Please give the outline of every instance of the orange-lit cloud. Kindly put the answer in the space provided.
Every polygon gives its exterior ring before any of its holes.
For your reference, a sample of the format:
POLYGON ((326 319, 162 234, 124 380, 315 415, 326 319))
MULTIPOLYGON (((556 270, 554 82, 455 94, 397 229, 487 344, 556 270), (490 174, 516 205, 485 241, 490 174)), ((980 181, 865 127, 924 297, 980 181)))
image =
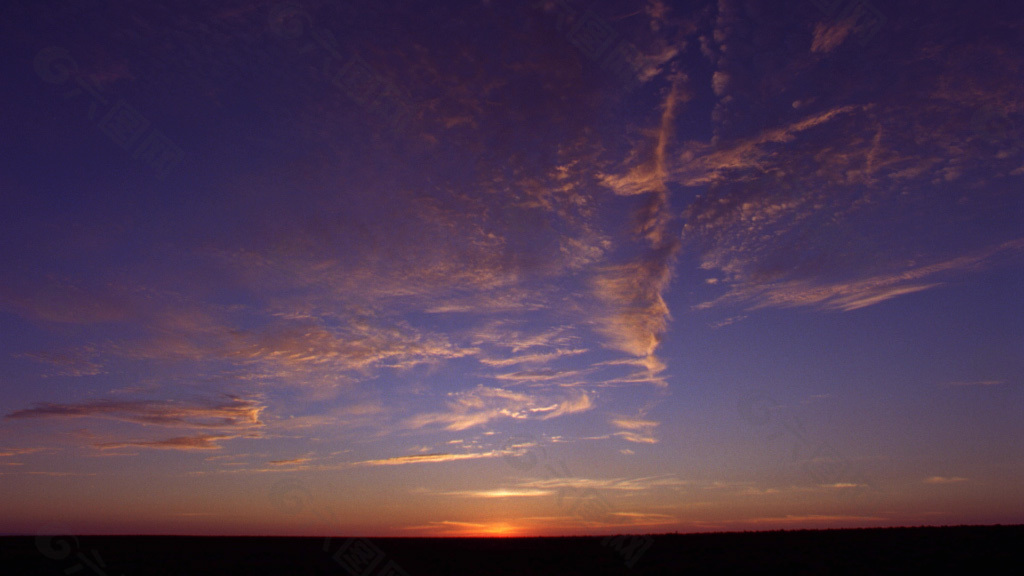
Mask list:
POLYGON ((449 495, 488 499, 495 498, 514 498, 529 497, 550 496, 555 494, 554 490, 531 489, 500 489, 482 490, 458 491, 445 493, 445 495, 449 495))
POLYGON ((929 484, 953 484, 966 482, 970 479, 962 477, 953 477, 933 476, 923 480, 924 483, 929 484))
POLYGON ((942 274, 976 269, 1003 252, 1015 253, 1024 250, 1024 240, 1016 240, 972 254, 929 265, 915 267, 887 274, 845 282, 826 284, 811 279, 793 280, 785 282, 754 284, 739 286, 715 300, 698 305, 697 309, 704 309, 730 302, 750 302, 753 308, 774 307, 812 306, 828 309, 852 311, 900 296, 932 288, 942 283, 926 281, 942 274))
POLYGON ((225 440, 238 437, 230 435, 199 435, 186 437, 177 437, 161 440, 149 441, 137 440, 139 441, 119 442, 99 443, 93 446, 102 449, 115 449, 127 447, 187 451, 219 450, 223 447, 218 442, 225 440))
POLYGON ((491 458, 502 455, 496 451, 476 453, 442 453, 404 456, 381 459, 368 460, 351 463, 355 466, 392 466, 423 463, 437 463, 485 458, 491 458))
POLYGON ((426 426, 440 424, 449 430, 458 431, 485 424, 497 418, 530 419, 534 414, 542 414, 538 418, 545 419, 589 410, 593 408, 593 403, 587 393, 578 393, 571 397, 548 403, 540 397, 521 392, 479 385, 473 389, 453 394, 453 400, 448 401, 448 411, 420 414, 407 419, 407 425, 412 428, 421 428, 426 426))
POLYGON ((201 403, 191 403, 167 401, 124 401, 102 400, 73 404, 38 403, 33 408, 18 410, 8 414, 4 417, 11 420, 41 418, 77 418, 84 417, 112 419, 136 423, 175 427, 204 428, 241 428, 261 426, 260 413, 266 408, 256 401, 237 398, 231 398, 217 402, 201 403))
POLYGON ((659 441, 654 435, 655 428, 659 425, 659 422, 637 418, 615 418, 611 420, 611 424, 621 430, 614 433, 614 435, 630 442, 648 444, 654 444, 659 441))
POLYGON ((814 35, 811 48, 811 52, 830 52, 841 44, 847 38, 854 28, 852 19, 833 22, 820 22, 815 26, 814 35))

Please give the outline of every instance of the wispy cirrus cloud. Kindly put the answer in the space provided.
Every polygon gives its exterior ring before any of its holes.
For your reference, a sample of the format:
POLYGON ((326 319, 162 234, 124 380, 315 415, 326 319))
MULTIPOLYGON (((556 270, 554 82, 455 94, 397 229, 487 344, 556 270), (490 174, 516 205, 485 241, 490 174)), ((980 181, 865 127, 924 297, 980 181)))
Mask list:
POLYGON ((5 419, 20 420, 43 418, 65 419, 70 418, 98 418, 124 421, 140 424, 192 428, 247 428, 263 426, 259 414, 267 407, 258 401, 229 396, 223 400, 204 402, 183 402, 154 400, 150 401, 129 401, 101 400, 72 404, 37 403, 34 407, 15 411, 5 415, 5 419))
POLYGON ((601 183, 619 195, 628 196, 643 195, 645 203, 638 211, 633 232, 649 245, 639 257, 630 262, 602 267, 592 281, 592 291, 609 309, 597 319, 599 332, 607 338, 609 347, 637 357, 652 358, 671 317, 669 309, 662 295, 670 283, 675 255, 680 245, 678 239, 670 237, 668 227, 670 220, 668 181, 670 174, 668 151, 673 135, 677 107, 687 100, 682 87, 685 77, 679 76, 674 79, 662 106, 659 128, 625 163, 632 166, 622 175, 601 174, 601 183))
POLYGON ((30 448, 20 448, 0 447, 0 458, 7 458, 16 456, 20 456, 32 454, 49 451, 49 449, 36 447, 30 448))
POLYGON ((25 280, 0 282, 0 305, 30 319, 46 322, 66 324, 84 324, 118 322, 130 317, 135 313, 134 300, 131 293, 123 286, 100 286, 51 278, 42 281, 33 286, 25 280))
POLYGON ((883 522, 889 520, 882 516, 835 515, 811 515, 792 515, 768 517, 760 517, 745 519, 742 522, 754 524, 802 524, 819 522, 824 523, 851 522, 883 522))
POLYGON ((993 387, 1006 385, 1008 382, 1001 380, 977 380, 975 381, 962 381, 945 383, 941 386, 945 387, 993 387))
POLYGON ((380 459, 365 460, 351 463, 350 466, 395 466, 411 464, 430 463, 440 463, 456 461, 498 457, 504 453, 497 451, 487 451, 489 452, 467 453, 439 453, 403 456, 380 459))
POLYGON ((1000 253, 1019 253, 1024 251, 1024 240, 1015 240, 975 253, 924 266, 917 266, 885 274, 843 282, 826 283, 816 279, 805 279, 741 285, 715 300, 699 304, 697 309, 705 309, 728 303, 748 303, 750 308, 811 306, 832 310, 851 311, 873 305, 900 296, 933 288, 942 284, 939 279, 945 274, 979 269, 1000 253))
POLYGON ((816 24, 811 49, 812 52, 829 52, 841 45, 854 29, 854 21, 850 19, 831 22, 820 22, 816 24))
POLYGON ((670 313, 661 293, 669 283, 671 274, 669 266, 674 249, 665 248, 642 261, 606 268, 594 281, 594 291, 600 299, 611 307, 608 315, 600 319, 600 330, 608 339, 611 347, 638 357, 652 356, 660 343, 660 335, 667 329, 670 313))
POLYGON ((571 489, 587 489, 606 490, 626 492, 639 492, 659 488, 679 488, 689 485, 688 481, 683 480, 672 474, 635 478, 610 478, 606 479, 594 478, 568 477, 533 480, 520 483, 516 486, 523 488, 546 490, 571 489))
POLYGON ((198 435, 191 436, 176 437, 158 440, 139 440, 123 442, 117 442, 97 443, 92 446, 104 450, 126 448, 136 448, 185 451, 197 451, 218 450, 223 448, 219 442, 238 437, 237 435, 198 435))
POLYGON ((654 434, 656 427, 661 424, 656 421, 639 418, 613 418, 610 423, 621 431, 614 432, 614 435, 630 442, 649 444, 656 444, 658 441, 654 434))
POLYGON ((551 352, 541 353, 525 354, 503 358, 481 358, 480 362, 490 366, 503 367, 525 364, 543 364, 562 357, 579 355, 589 351, 585 349, 557 349, 551 352))
POLYGON ((489 499, 502 498, 514 498, 533 497, 550 496, 556 494, 555 490, 533 489, 513 489, 497 488, 499 489, 479 490, 471 490, 447 492, 441 493, 444 495, 489 499))
POLYGON ((446 430, 460 431, 485 424, 497 418, 528 419, 547 419, 590 410, 595 406, 586 392, 578 392, 560 399, 547 400, 541 396, 479 385, 474 389, 450 394, 453 400, 447 401, 447 411, 420 414, 406 419, 406 426, 413 428, 421 428, 432 425, 443 425, 446 430))
POLYGON ((299 458, 267 461, 268 464, 274 466, 293 466, 300 465, 308 463, 312 461, 312 459, 303 457, 304 458, 299 458))
POLYGON ((23 357, 53 366, 56 370, 55 375, 79 377, 86 376, 95 376, 105 373, 102 364, 94 361, 96 353, 94 349, 87 348, 82 350, 62 352, 29 352, 17 355, 23 357))
POLYGON ((970 479, 963 477, 955 477, 933 476, 922 480, 923 483, 930 484, 956 484, 966 482, 970 479))
POLYGON ((265 364, 273 375, 274 369, 295 370, 317 370, 322 367, 338 371, 359 371, 373 367, 406 368, 419 364, 462 357, 475 353, 475 349, 458 348, 439 335, 424 335, 409 326, 379 326, 367 320, 353 320, 336 329, 329 328, 320 322, 295 322, 283 323, 271 330, 254 335, 250 342, 233 352, 236 357, 265 364))
POLYGON ((672 180, 689 187, 704 188, 684 212, 683 246, 727 293, 703 307, 732 303, 754 308, 808 306, 829 310, 855 310, 943 286, 942 272, 977 271, 982 267, 972 259, 1019 237, 1019 226, 982 210, 987 201, 1005 205, 1013 185, 1009 178, 1022 161, 1020 129, 1009 119, 1023 110, 1024 93, 997 70, 1019 69, 1019 62, 1007 56, 1006 41, 995 36, 974 44, 962 55, 939 47, 935 29, 914 38, 915 47, 835 85, 829 68, 848 57, 846 41, 855 33, 853 20, 818 23, 809 39, 777 41, 786 19, 761 12, 755 26, 741 2, 719 1, 714 38, 705 41, 704 52, 718 67, 710 81, 718 100, 712 116, 716 132, 710 142, 687 141, 670 172, 672 180), (899 220, 901 225, 884 233, 862 233, 874 224, 899 220), (998 130, 971 128, 980 118, 997 118, 998 130), (927 143, 907 137, 922 130, 933 134, 927 143), (981 231, 978 223, 1002 220, 1005 225, 981 231), (959 246, 942 240, 943 236, 963 239, 959 246), (830 88, 808 94, 810 84, 830 88), (993 63, 983 71, 975 64, 982 60, 993 63))
POLYGON ((575 378, 587 372, 587 370, 561 370, 553 368, 539 368, 535 369, 520 370, 515 372, 494 374, 492 377, 498 380, 508 381, 513 383, 534 382, 548 382, 558 380, 575 378))

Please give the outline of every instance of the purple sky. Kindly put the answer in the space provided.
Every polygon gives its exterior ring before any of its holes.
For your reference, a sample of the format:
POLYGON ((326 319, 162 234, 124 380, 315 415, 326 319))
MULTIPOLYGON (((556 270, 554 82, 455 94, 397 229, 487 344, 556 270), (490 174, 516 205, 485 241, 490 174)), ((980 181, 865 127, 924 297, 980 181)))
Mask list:
POLYGON ((581 534, 974 523, 1021 523, 1024 504, 1024 299, 1024 6, 1008 2, 669 0, 170 2, 68 0, 6 3, 0 9, 0 462, 0 533, 358 534, 388 536, 581 534))

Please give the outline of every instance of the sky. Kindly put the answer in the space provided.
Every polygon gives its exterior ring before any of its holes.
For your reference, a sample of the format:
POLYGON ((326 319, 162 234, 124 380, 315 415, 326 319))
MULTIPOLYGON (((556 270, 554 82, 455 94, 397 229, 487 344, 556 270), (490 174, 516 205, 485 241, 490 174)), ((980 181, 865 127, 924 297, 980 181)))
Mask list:
POLYGON ((1024 83, 1024 5, 1002 1, 707 0, 400 0, 190 1, 42 0, 0 6, 0 516, 0 533, 260 535, 493 536, 648 533, 1024 522, 1024 83))

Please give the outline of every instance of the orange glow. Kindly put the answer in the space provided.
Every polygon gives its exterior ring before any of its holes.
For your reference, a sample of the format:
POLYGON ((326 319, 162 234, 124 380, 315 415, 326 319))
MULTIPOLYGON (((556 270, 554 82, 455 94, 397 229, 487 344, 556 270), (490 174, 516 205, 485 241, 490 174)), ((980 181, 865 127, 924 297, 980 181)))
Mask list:
POLYGON ((479 534, 473 534, 473 536, 496 537, 509 537, 522 535, 522 531, 519 527, 503 522, 486 525, 485 527, 481 528, 479 534))

